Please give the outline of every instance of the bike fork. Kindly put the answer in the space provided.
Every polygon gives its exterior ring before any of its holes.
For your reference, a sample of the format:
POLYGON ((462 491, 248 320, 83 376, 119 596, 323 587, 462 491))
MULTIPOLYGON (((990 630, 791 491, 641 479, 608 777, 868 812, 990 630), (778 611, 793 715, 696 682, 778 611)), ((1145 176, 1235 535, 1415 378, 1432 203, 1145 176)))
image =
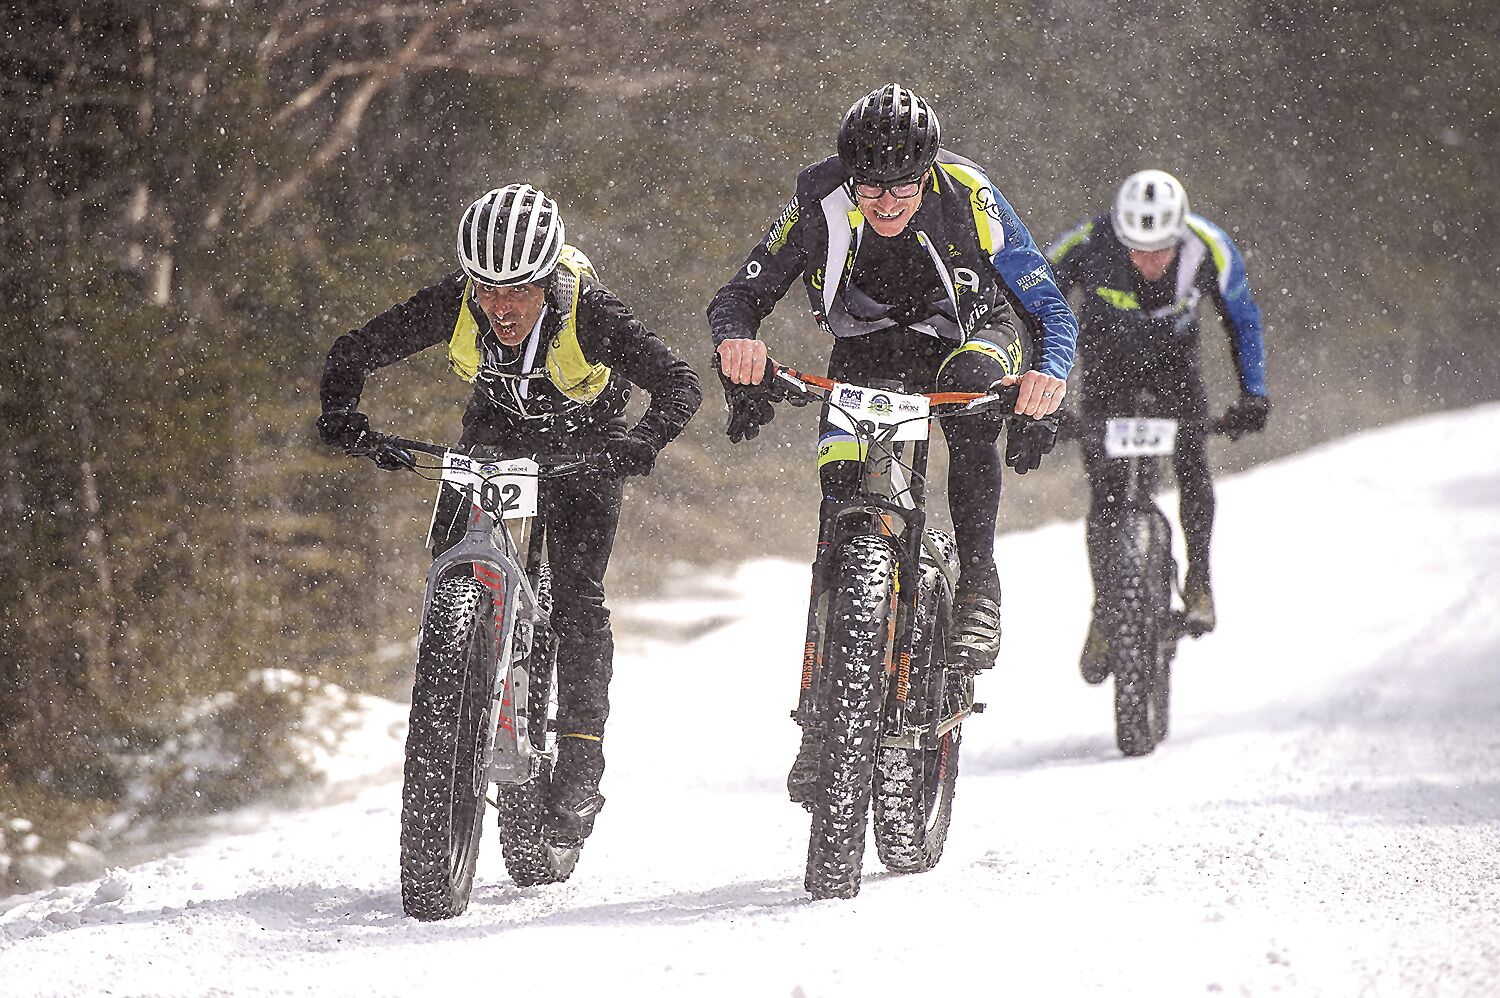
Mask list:
POLYGON ((821 667, 823 636, 834 551, 832 541, 834 532, 833 523, 825 516, 820 518, 817 549, 812 569, 799 691, 797 705, 790 715, 804 730, 818 723, 817 690, 821 667))

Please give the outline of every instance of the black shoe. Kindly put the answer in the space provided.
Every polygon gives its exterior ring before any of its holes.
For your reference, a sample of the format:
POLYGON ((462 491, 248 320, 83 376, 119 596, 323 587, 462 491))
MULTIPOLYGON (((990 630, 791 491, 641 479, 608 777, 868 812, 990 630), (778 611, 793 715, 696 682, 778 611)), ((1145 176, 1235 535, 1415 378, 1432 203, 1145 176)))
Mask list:
POLYGON ((1216 613, 1210 584, 1206 573, 1195 572, 1191 567, 1187 574, 1183 592, 1185 607, 1184 623, 1188 631, 1195 636, 1211 632, 1216 626, 1216 613))
POLYGON ((558 848, 577 848, 592 832, 595 819, 606 801, 598 790, 605 764, 599 740, 565 735, 559 740, 558 755, 548 792, 547 812, 543 820, 543 836, 548 843, 558 848))
POLYGON ((1082 678, 1090 685, 1098 685, 1108 677, 1111 671, 1109 659, 1109 642, 1104 625, 1097 619, 1092 619, 1079 665, 1082 678))
POLYGON ((991 668, 995 663, 1001 638, 1000 609, 998 601, 982 595, 972 593, 959 596, 955 607, 948 645, 949 664, 960 668, 979 670, 991 668))
POLYGON ((798 752, 787 778, 787 789, 790 801, 811 810, 814 796, 823 741, 821 734, 810 725, 804 728, 798 752))

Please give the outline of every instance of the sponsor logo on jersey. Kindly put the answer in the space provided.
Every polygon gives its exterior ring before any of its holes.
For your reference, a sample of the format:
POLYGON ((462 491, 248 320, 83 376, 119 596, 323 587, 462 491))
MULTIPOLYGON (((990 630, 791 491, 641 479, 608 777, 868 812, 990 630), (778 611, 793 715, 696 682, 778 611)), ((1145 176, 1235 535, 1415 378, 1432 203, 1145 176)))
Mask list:
POLYGON ((986 214, 997 221, 1003 221, 1003 210, 989 187, 980 187, 974 192, 972 199, 977 209, 986 214))
POLYGON ((1020 277, 1017 283, 1017 290, 1022 292, 1030 290, 1044 283, 1048 278, 1048 272, 1046 266, 1040 266, 1020 277))
POLYGON ((774 256, 786 243, 791 231, 799 216, 799 206, 794 196, 788 203, 781 214, 771 228, 767 236, 767 251, 774 256))

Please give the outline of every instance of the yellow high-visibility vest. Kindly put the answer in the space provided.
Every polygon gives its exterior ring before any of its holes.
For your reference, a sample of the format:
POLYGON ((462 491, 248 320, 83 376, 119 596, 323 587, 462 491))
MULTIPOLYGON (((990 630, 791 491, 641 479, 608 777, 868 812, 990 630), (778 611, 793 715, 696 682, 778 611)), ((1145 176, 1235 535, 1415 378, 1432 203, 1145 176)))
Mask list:
MULTIPOLYGON (((560 308, 554 313, 561 316, 561 321, 551 334, 546 357, 546 370, 550 381, 565 397, 582 405, 595 400, 605 388, 611 375, 610 368, 602 364, 589 362, 583 352, 577 336, 577 311, 580 298, 597 280, 597 274, 588 258, 577 248, 565 244, 554 273, 553 297, 560 308)), ((472 383, 480 373, 481 354, 478 342, 479 328, 466 301, 472 292, 472 278, 465 282, 458 318, 448 345, 450 368, 461 378, 472 383)))

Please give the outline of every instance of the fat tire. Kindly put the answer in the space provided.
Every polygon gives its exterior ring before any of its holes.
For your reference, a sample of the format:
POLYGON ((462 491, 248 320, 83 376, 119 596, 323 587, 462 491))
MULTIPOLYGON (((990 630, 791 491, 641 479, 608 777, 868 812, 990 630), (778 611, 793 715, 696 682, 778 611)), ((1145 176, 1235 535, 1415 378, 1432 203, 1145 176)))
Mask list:
POLYGON ((1153 668, 1151 687, 1151 733, 1154 744, 1158 745, 1168 737, 1170 725, 1171 670, 1180 631, 1173 623, 1171 600, 1177 569, 1171 550, 1171 528, 1165 516, 1155 509, 1153 519, 1154 527, 1148 571, 1151 583, 1149 608, 1154 622, 1150 651, 1153 668))
MULTIPOLYGON (((873 830, 880 860, 891 872, 914 873, 932 869, 940 861, 951 821, 961 743, 961 725, 948 731, 936 745, 919 749, 881 746, 874 775, 873 830)), ((914 720, 928 727, 935 716, 945 716, 962 698, 962 684, 973 681, 947 670, 946 650, 952 598, 947 582, 937 566, 924 556, 919 577, 919 590, 912 636, 911 690, 920 699, 914 720)), ((954 571, 958 568, 951 538, 929 530, 954 571)))
POLYGON ((838 558, 824 657, 825 692, 821 712, 827 723, 822 762, 813 799, 805 887, 814 899, 851 898, 859 894, 867 820, 875 765, 880 708, 883 698, 894 588, 895 558, 889 546, 879 537, 859 535, 844 543, 838 558))
POLYGON ((492 623, 493 595, 485 585, 470 576, 448 576, 438 582, 423 622, 405 751, 400 856, 403 909, 418 920, 439 920, 461 915, 469 903, 483 826, 485 774, 481 772, 496 661, 492 623))
POLYGON ((1153 681, 1156 670, 1155 658, 1157 623, 1151 604, 1152 581, 1149 566, 1153 527, 1150 519, 1137 511, 1128 511, 1123 515, 1120 529, 1119 572, 1115 590, 1114 634, 1110 644, 1114 682, 1114 712, 1117 746, 1126 757, 1136 757, 1151 753, 1156 745, 1153 729, 1153 681))
POLYGON ((546 625, 552 607, 550 567, 544 563, 540 569, 536 587, 539 625, 528 664, 529 683, 526 712, 531 749, 543 759, 538 773, 524 784, 497 786, 497 800, 502 853, 508 874, 516 885, 526 887, 565 882, 571 875, 579 859, 579 848, 556 848, 544 840, 543 828, 554 760, 554 693, 556 686, 556 637, 546 625))

